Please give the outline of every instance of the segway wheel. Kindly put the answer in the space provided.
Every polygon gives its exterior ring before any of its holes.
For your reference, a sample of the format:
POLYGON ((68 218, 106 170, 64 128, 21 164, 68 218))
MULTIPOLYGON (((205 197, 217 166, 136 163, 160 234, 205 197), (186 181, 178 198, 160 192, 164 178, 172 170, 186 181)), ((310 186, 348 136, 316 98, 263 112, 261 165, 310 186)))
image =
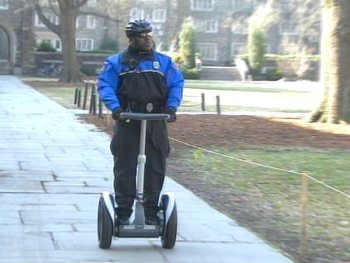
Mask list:
POLYGON ((113 223, 111 218, 108 212, 106 205, 102 196, 99 198, 97 228, 98 235, 98 239, 99 247, 103 249, 107 249, 110 248, 113 234, 113 223))
POLYGON ((174 199, 174 205, 172 208, 171 214, 167 223, 165 220, 166 220, 167 209, 171 209, 171 207, 169 207, 169 196, 167 195, 163 195, 162 198, 162 202, 164 221, 164 229, 161 238, 162 247, 167 249, 171 249, 175 246, 177 234, 177 209, 176 204, 174 199))

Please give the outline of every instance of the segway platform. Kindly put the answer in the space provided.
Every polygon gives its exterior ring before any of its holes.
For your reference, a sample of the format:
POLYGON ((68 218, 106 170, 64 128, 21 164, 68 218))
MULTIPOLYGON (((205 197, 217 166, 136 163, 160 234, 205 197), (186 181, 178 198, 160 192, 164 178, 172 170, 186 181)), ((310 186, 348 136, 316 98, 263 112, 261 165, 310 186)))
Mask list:
POLYGON ((97 225, 98 241, 99 247, 105 249, 110 248, 113 236, 123 238, 155 238, 160 237, 163 248, 171 249, 175 246, 177 233, 177 211, 175 197, 173 193, 169 192, 161 195, 159 207, 159 224, 155 225, 149 225, 145 224, 143 201, 144 169, 146 160, 145 151, 146 126, 148 120, 166 120, 170 116, 167 114, 135 113, 122 113, 121 116, 126 119, 141 120, 140 145, 140 152, 138 158, 137 181, 137 192, 135 196, 133 220, 132 224, 126 225, 117 225, 116 205, 113 193, 108 192, 102 192, 99 199, 97 225))

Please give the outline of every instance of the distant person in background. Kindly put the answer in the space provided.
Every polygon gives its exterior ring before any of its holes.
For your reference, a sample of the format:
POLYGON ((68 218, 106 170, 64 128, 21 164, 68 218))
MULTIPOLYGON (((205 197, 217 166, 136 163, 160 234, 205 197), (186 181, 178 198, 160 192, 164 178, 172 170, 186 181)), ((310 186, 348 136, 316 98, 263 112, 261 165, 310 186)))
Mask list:
POLYGON ((247 81, 248 79, 249 72, 249 68, 246 62, 246 61, 241 58, 237 57, 235 60, 235 63, 241 77, 241 81, 247 81))

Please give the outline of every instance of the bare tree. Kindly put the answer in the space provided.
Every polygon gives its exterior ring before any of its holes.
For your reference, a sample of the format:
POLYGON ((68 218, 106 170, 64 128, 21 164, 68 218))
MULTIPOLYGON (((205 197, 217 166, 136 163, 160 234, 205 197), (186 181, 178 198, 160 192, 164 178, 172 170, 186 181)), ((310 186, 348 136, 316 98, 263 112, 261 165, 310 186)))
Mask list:
POLYGON ((89 10, 82 10, 82 8, 89 0, 33 0, 36 11, 39 18, 46 27, 53 32, 58 35, 62 42, 63 68, 59 80, 63 82, 78 82, 82 80, 82 75, 80 71, 76 49, 76 20, 79 15, 92 15, 110 20, 119 23, 119 19, 120 9, 124 10, 128 5, 128 1, 124 0, 119 1, 111 0, 105 0, 103 5, 96 6, 93 11, 89 10), (45 14, 45 9, 59 17, 59 24, 53 24, 45 14))
POLYGON ((319 121, 331 123, 339 123, 343 122, 350 123, 350 76, 349 72, 350 64, 350 21, 349 17, 350 11, 350 1, 346 0, 322 0, 322 28, 321 51, 321 79, 324 89, 324 96, 319 108, 312 113, 310 121, 314 122, 319 121))
POLYGON ((47 0, 48 6, 46 4, 46 8, 50 8, 60 19, 60 23, 57 25, 51 22, 45 15, 43 11, 45 5, 42 1, 38 0, 33 0, 34 5, 38 16, 41 21, 45 24, 47 28, 56 34, 60 37, 62 43, 63 65, 63 69, 60 76, 60 81, 65 82, 76 82, 81 81, 82 77, 78 65, 78 60, 77 56, 75 43, 76 31, 76 21, 80 8, 87 3, 88 0, 47 0))

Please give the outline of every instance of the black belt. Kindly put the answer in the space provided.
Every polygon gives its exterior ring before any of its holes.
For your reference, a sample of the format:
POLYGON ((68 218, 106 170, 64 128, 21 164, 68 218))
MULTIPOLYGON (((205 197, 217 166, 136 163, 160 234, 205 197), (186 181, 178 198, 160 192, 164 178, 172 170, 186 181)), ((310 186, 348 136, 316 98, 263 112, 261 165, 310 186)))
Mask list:
POLYGON ((128 110, 132 112, 151 113, 163 113, 165 110, 164 103, 160 102, 149 102, 145 103, 135 102, 129 102, 127 107, 127 111, 128 110))

